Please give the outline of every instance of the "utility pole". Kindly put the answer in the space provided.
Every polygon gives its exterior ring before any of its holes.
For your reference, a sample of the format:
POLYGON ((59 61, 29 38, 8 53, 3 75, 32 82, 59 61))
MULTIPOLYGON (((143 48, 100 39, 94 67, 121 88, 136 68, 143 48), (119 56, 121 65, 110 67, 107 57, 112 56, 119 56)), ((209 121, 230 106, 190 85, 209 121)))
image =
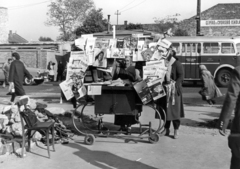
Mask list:
POLYGON ((108 29, 107 34, 111 33, 110 32, 110 15, 106 15, 108 16, 108 29))
POLYGON ((118 10, 115 12, 115 15, 117 15, 117 24, 116 29, 117 31, 118 23, 118 15, 122 15, 121 14, 118 10))
POLYGON ((201 19, 201 0, 197 0, 197 15, 195 19, 196 19, 196 34, 197 36, 201 36, 201 23, 200 25, 201 19))

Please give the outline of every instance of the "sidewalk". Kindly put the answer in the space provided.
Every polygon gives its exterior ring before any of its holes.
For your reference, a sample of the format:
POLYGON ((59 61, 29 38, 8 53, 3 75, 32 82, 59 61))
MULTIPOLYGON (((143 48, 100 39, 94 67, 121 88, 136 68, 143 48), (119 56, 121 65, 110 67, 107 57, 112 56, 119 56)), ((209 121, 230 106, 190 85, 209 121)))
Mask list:
MULTIPOLYGON (((109 138, 96 138, 94 145, 90 146, 84 144, 84 137, 80 136, 75 136, 73 140, 67 145, 56 144, 56 152, 51 152, 51 159, 46 158, 47 154, 46 147, 40 145, 41 148, 35 146, 27 155, 24 159, 18 158, 14 155, 0 157, 0 164, 1 168, 14 169, 26 169, 30 168, 41 169, 45 167, 51 168, 64 169, 68 168, 75 169, 83 168, 90 169, 100 168, 105 169, 130 169, 134 168, 139 169, 174 169, 224 169, 229 168, 230 162, 230 150, 227 145, 227 137, 220 136, 217 129, 211 128, 201 125, 218 118, 221 109, 220 105, 211 107, 207 105, 195 105, 187 104, 184 106, 185 110, 185 118, 181 121, 182 123, 180 129, 180 137, 176 140, 171 137, 162 136, 156 144, 150 144, 147 140, 143 140, 137 143, 130 142, 125 144, 123 139, 109 138)), ((60 107, 66 110, 72 110, 72 105, 68 103, 59 104, 59 100, 56 98, 45 100, 49 107, 60 107)), ((145 105, 140 121, 143 120, 153 119, 154 113, 147 107, 145 105)), ((87 106, 85 112, 93 114, 94 106, 87 106)), ((112 121, 114 116, 110 115, 103 118, 107 121, 112 121)), ((174 134, 172 128, 170 135, 174 134)), ((38 99, 38 101, 44 101, 44 99, 38 99)))

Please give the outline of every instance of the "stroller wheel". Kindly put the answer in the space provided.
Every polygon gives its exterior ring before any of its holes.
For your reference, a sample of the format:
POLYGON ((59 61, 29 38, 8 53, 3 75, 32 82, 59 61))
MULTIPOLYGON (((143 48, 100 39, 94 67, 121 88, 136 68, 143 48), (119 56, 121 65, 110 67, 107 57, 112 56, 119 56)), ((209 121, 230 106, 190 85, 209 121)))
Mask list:
POLYGON ((87 145, 93 145, 95 141, 95 138, 93 134, 88 134, 90 135, 86 135, 84 141, 87 145))

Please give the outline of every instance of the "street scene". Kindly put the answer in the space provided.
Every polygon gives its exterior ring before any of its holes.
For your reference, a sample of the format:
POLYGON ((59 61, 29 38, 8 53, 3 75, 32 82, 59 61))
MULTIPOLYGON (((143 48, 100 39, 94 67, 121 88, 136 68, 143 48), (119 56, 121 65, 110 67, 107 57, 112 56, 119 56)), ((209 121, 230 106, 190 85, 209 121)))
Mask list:
POLYGON ((42 168, 46 167, 63 169, 67 168, 108 169, 184 169, 188 168, 199 169, 240 169, 240 142, 239 114, 240 84, 240 24, 239 13, 240 4, 235 0, 215 0, 208 2, 201 0, 187 0, 183 2, 172 0, 168 2, 156 0, 149 1, 145 0, 52 0, 48 1, 12 0, 6 1, 0 0, 0 167, 10 169, 42 168))

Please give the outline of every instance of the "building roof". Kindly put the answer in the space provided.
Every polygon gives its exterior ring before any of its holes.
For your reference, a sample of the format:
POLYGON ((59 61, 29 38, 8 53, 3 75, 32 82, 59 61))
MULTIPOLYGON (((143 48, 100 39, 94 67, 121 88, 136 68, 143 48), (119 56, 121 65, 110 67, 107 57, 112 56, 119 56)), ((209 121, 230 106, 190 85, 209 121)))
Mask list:
MULTIPOLYGON (((201 12, 201 20, 213 20, 236 19, 240 19, 240 3, 220 3, 206 10, 201 12)), ((188 19, 195 19, 196 17, 196 15, 190 18, 188 19)))
MULTIPOLYGON (((134 34, 140 34, 147 35, 151 35, 151 32, 138 29, 134 30, 116 30, 116 37, 121 38, 125 37, 129 37, 133 35, 134 34)), ((111 31, 110 30, 108 34, 108 31, 102 31, 104 32, 93 33, 94 38, 95 37, 102 38, 112 38, 113 36, 113 32, 111 31)))
POLYGON ((12 33, 12 31, 10 31, 8 39, 9 44, 10 43, 28 43, 28 41, 16 33, 12 33))

